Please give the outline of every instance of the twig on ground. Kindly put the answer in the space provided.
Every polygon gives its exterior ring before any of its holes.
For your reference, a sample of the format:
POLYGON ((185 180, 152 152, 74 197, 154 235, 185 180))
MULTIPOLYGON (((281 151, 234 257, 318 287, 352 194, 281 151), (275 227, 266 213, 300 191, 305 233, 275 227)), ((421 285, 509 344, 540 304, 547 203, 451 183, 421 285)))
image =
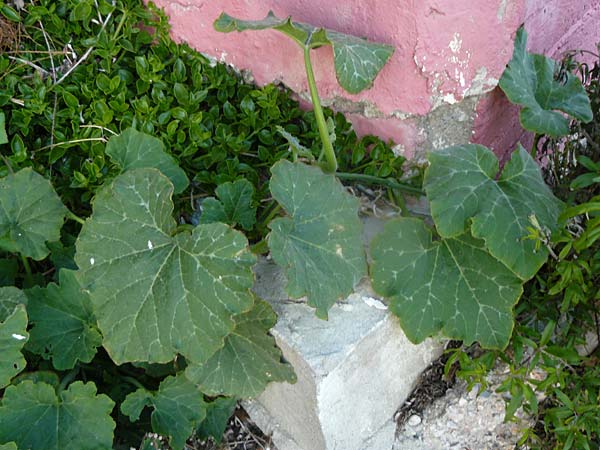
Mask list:
MULTIPOLYGON (((78 59, 56 83, 54 83, 54 86, 59 85, 65 79, 83 62, 87 59, 95 47, 91 45, 86 51, 82 56, 82 57, 78 59)), ((106 17, 102 23, 102 27, 97 35, 99 37, 105 29, 109 21, 112 16, 112 10, 106 17)))
POLYGON ((29 66, 35 69, 40 72, 46 76, 51 75, 48 71, 34 63, 30 61, 17 57, 9 55, 8 57, 9 59, 29 66))

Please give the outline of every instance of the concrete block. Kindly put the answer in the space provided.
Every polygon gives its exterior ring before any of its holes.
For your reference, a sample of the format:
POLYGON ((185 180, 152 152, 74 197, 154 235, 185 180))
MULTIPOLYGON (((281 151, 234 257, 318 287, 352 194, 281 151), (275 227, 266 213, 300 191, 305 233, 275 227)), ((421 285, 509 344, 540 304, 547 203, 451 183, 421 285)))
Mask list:
MULTIPOLYGON (((298 376, 297 384, 272 383, 260 397, 245 405, 252 418, 265 433, 271 433, 279 450, 390 450, 393 444, 395 429, 392 419, 395 412, 411 392, 419 374, 442 353, 443 343, 431 339, 419 345, 411 344, 402 331, 397 320, 376 296, 366 280, 346 300, 335 305, 330 311, 328 322, 316 318, 313 310, 302 302, 288 299, 284 289, 286 280, 281 270, 271 262, 261 261, 256 270, 257 281, 255 289, 258 295, 271 303, 280 318, 272 331, 287 360, 293 365, 298 376)), ((368 225, 366 234, 372 234, 374 228, 368 225)))

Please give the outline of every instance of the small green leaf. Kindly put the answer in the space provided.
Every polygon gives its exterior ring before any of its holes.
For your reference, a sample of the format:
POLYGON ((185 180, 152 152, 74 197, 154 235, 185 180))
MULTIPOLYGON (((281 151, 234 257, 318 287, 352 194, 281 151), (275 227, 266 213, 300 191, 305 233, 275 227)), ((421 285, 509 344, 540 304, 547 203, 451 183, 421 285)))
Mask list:
POLYGON ((334 175, 324 173, 317 167, 281 160, 273 166, 270 187, 273 196, 291 217, 274 219, 269 225, 271 231, 268 240, 274 261, 286 270, 288 279, 287 292, 293 299, 307 295, 309 305, 317 308, 317 317, 326 318, 328 310, 334 303, 350 294, 357 283, 367 273, 362 236, 362 224, 358 217, 359 200, 348 193, 334 175))
POLYGON ((219 200, 212 197, 206 198, 202 204, 202 214, 200 217, 200 223, 207 223, 220 222, 235 226, 238 224, 246 230, 251 230, 256 221, 256 208, 252 206, 254 191, 254 186, 248 181, 244 179, 233 182, 229 182, 219 185, 216 189, 216 194, 219 200))
POLYGON ((524 396, 523 387, 519 384, 515 384, 511 391, 511 399, 506 407, 505 416, 504 420, 507 421, 513 419, 516 412, 518 408, 520 408, 523 402, 524 396))
POLYGON ((166 153, 162 142, 158 139, 136 130, 131 127, 117 136, 111 138, 106 147, 106 152, 116 164, 120 166, 123 171, 139 168, 154 168, 158 169, 166 176, 170 179, 174 186, 176 194, 183 192, 187 187, 189 183, 187 176, 172 157, 166 153))
POLYGON ((111 184, 103 186, 97 193, 93 205, 93 214, 82 228, 76 244, 76 262, 79 268, 78 276, 83 287, 90 291, 95 314, 104 339, 104 346, 117 364, 129 361, 169 362, 179 353, 191 361, 202 362, 223 346, 223 340, 235 326, 232 316, 248 310, 254 302, 249 290, 253 284, 252 268, 257 258, 250 253, 245 236, 222 223, 203 224, 190 231, 177 232, 177 224, 173 217, 172 183, 156 169, 134 169, 119 175, 111 184))
POLYGON ((220 397, 207 404, 206 418, 204 420, 196 430, 196 435, 201 439, 205 439, 212 438, 216 444, 220 444, 229 420, 235 410, 237 403, 237 398, 220 397))
POLYGON ((417 343, 441 330, 448 337, 463 341, 466 346, 477 340, 484 348, 504 348, 508 344, 513 328, 513 307, 522 293, 521 281, 509 270, 487 252, 482 241, 465 234, 456 237, 434 242, 430 231, 421 220, 401 218, 387 223, 383 232, 374 238, 371 245, 372 258, 371 273, 374 290, 390 300, 390 310, 398 316, 403 329, 410 340, 417 343))
POLYGON ((0 6, 0 11, 5 18, 13 22, 19 23, 21 20, 19 13, 14 9, 6 4, 2 4, 1 8, 0 6))
POLYGON ((524 128, 539 134, 547 134, 553 136, 561 136, 569 133, 569 121, 562 113, 553 110, 559 110, 585 123, 590 122, 593 117, 589 99, 581 82, 577 76, 568 72, 564 73, 564 80, 554 80, 556 65, 555 61, 542 55, 530 53, 526 51, 527 32, 522 28, 517 31, 513 56, 500 80, 499 85, 511 102, 521 105, 520 120, 524 128))
POLYGON ((540 340, 540 346, 545 346, 550 340, 554 332, 556 326, 556 322, 552 320, 550 320, 545 327, 542 333, 540 340))
POLYGON ((70 20, 75 21, 84 21, 88 19, 92 13, 92 7, 88 1, 84 0, 78 2, 71 12, 70 16, 70 20))
POLYGON ((27 156, 27 150, 25 144, 23 140, 19 134, 14 134, 14 135, 10 143, 12 152, 15 158, 18 162, 22 162, 26 160, 27 156))
MULTIPOLYGON (((21 351, 28 339, 27 326, 27 314, 25 309, 25 305, 21 304, 13 308, 13 312, 6 317, 0 317, 0 389, 8 385, 13 377, 23 370, 26 366, 26 362, 21 351)), ((0 291, 0 302, 4 308, 4 293, 7 288, 2 288, 0 291)))
POLYGON ((19 252, 23 255, 38 260, 45 258, 49 252, 45 241, 57 241, 60 237, 60 231, 66 213, 66 209, 52 187, 49 181, 29 168, 25 168, 0 180, 0 248, 9 252, 19 252))
POLYGON ((233 332, 226 338, 224 347, 220 350, 206 362, 200 365, 190 364, 186 370, 186 376, 193 382, 198 385, 203 392, 209 395, 224 395, 242 398, 250 398, 255 397, 261 393, 269 382, 278 381, 296 382, 296 377, 291 366, 281 362, 281 352, 276 346, 274 338, 267 333, 276 322, 276 315, 270 306, 264 301, 258 301, 251 311, 236 317, 236 326, 233 332))
POLYGON ((302 47, 316 48, 325 45, 332 45, 334 53, 334 62, 337 79, 341 86, 350 93, 355 94, 371 87, 374 80, 394 51, 394 47, 383 44, 371 42, 365 39, 321 28, 317 28, 305 23, 292 22, 291 17, 284 19, 277 18, 271 10, 263 20, 247 21, 234 18, 224 13, 214 22, 214 26, 217 31, 223 32, 274 29, 279 31, 293 39, 296 43, 302 47))
POLYGON ((57 370, 65 370, 73 368, 78 361, 89 363, 96 353, 96 348, 102 345, 102 337, 97 329, 89 294, 84 292, 75 277, 75 271, 61 270, 59 274, 60 284, 51 283, 45 288, 35 287, 25 292, 28 298, 28 310, 33 327, 30 331, 30 340, 27 347, 29 351, 41 355, 45 358, 52 359, 53 365, 57 370))
POLYGON ((97 395, 94 383, 73 382, 68 388, 57 395, 53 386, 40 382, 25 381, 15 386, 6 387, 0 406, 0 442, 14 441, 20 449, 43 450, 107 450, 112 448, 113 434, 115 423, 110 416, 115 403, 105 394, 97 395))
POLYGON ((4 113, 0 111, 0 145, 5 144, 9 142, 5 127, 5 115, 4 113))
POLYGON ((530 217, 534 216, 542 228, 553 232, 556 228, 561 205, 544 182, 539 168, 533 159, 520 145, 497 178, 498 160, 490 150, 483 146, 467 144, 429 153, 430 165, 425 174, 424 187, 431 205, 431 212, 438 232, 443 238, 455 237, 470 230, 474 237, 483 239, 490 253, 524 280, 531 278, 547 259, 548 251, 544 246, 536 252, 536 241, 525 238, 531 225, 530 217))
POLYGON ((183 106, 187 106, 189 103, 189 92, 185 85, 180 83, 175 83, 174 86, 174 91, 173 91, 176 99, 179 104, 183 106))
POLYGON ((206 417, 206 406, 201 391, 181 374, 175 377, 169 376, 162 381, 157 392, 151 392, 144 389, 139 389, 127 396, 121 407, 121 411, 133 421, 137 421, 144 407, 148 406, 153 408, 151 419, 153 431, 161 435, 169 437, 170 446, 175 449, 184 449, 186 440, 192 435, 194 430, 206 417))

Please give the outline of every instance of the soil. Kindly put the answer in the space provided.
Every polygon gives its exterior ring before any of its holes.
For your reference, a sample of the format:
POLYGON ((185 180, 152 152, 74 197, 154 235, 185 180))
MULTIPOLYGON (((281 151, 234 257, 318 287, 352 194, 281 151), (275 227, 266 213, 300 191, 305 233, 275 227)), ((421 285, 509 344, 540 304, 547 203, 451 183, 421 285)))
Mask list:
MULTIPOLYGON (((416 386, 408 398, 394 416, 398 429, 402 429, 410 417, 414 415, 421 415, 425 408, 431 404, 436 399, 444 396, 449 388, 455 384, 456 380, 455 372, 451 369, 447 378, 444 373, 446 363, 449 357, 449 353, 445 353, 430 365, 418 378, 416 386)), ((450 341, 446 348, 449 349, 461 347, 461 341, 450 341)))

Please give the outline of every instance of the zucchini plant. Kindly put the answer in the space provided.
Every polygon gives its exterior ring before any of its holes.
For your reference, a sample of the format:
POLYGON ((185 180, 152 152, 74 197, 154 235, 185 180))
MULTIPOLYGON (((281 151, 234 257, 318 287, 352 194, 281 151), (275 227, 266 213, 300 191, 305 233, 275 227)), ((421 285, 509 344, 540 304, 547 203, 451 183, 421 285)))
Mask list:
MULTIPOLYGON (((0 405, 0 445, 9 448, 112 449, 116 417, 149 421, 153 430, 167 436, 172 447, 181 449, 194 430, 208 430, 208 415, 222 408, 216 403, 257 396, 270 381, 295 381, 295 374, 268 333, 277 318, 271 307, 252 292, 255 257, 244 234, 233 227, 251 228, 255 219, 251 187, 242 180, 221 184, 195 226, 175 219, 173 195, 186 189, 190 179, 157 138, 131 128, 110 139, 105 152, 115 170, 94 195, 91 215, 84 220, 71 212, 61 201, 50 182, 29 167, 0 178, 0 250, 19 256, 27 275, 21 286, 0 287, 0 389, 5 389, 0 405), (37 282, 29 263, 49 257, 51 245, 60 240, 62 228, 80 225, 75 244, 74 267, 59 267, 57 281, 44 286, 37 282), (141 382, 133 376, 122 376, 131 386, 99 392, 94 380, 114 378, 116 370, 159 375, 141 382), (113 366, 96 370, 96 359, 110 360, 113 366), (34 361, 44 370, 26 371, 26 366, 34 361)), ((430 154, 424 188, 431 202, 437 237, 424 223, 410 217, 393 220, 373 243, 371 275, 375 289, 388 299, 410 339, 417 342, 442 330, 446 336, 502 349, 510 337, 513 320, 512 308, 519 298, 523 281, 533 276, 548 255, 526 239, 531 220, 550 231, 555 229, 560 205, 545 186, 531 156, 520 147, 498 177, 498 161, 488 148, 465 145, 430 154)), ((322 114, 310 60, 310 49, 332 44, 336 73, 341 86, 353 94, 369 87, 393 51, 391 47, 270 15, 262 21, 242 21, 223 14, 214 25, 219 31, 275 29, 294 39, 303 49, 308 81, 323 147, 318 166, 300 161, 305 152, 289 138, 295 161, 282 160, 272 165, 269 187, 283 214, 274 212, 266 242, 275 262, 283 268, 288 278, 287 291, 291 298, 306 297, 318 316, 325 319, 330 306, 348 295, 368 272, 357 201, 340 182, 332 139, 335 133, 322 114)), ((6 141, 0 121, 0 145, 6 141)), ((394 188, 415 191, 397 182, 394 188)))

